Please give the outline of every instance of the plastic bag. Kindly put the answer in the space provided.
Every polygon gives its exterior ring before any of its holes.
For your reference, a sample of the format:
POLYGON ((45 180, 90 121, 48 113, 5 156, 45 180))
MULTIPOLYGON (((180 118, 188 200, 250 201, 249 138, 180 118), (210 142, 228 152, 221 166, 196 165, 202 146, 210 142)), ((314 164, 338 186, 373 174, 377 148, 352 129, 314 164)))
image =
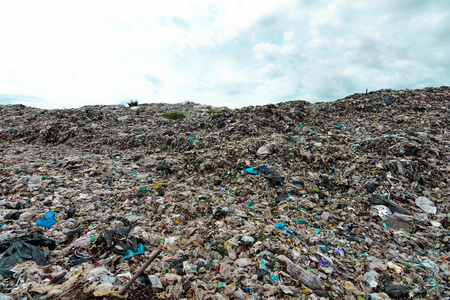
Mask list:
POLYGON ((49 228, 55 224, 56 222, 54 218, 55 213, 51 211, 52 212, 48 212, 44 217, 44 218, 38 221, 36 221, 36 225, 41 226, 39 227, 49 228))
POLYGON ((416 198, 415 202, 421 209, 427 213, 432 214, 436 214, 437 212, 437 208, 435 207, 433 202, 429 199, 425 197, 419 197, 417 198, 416 198))
POLYGON ((45 257, 44 252, 35 246, 26 243, 21 241, 16 242, 6 250, 0 258, 0 275, 6 278, 11 278, 13 274, 9 271, 17 264, 26 261, 31 260, 35 261, 39 265, 48 265, 45 257))
POLYGON ((261 157, 265 157, 271 154, 272 153, 271 148, 272 148, 271 145, 263 145, 265 146, 261 146, 257 151, 257 156, 261 157))

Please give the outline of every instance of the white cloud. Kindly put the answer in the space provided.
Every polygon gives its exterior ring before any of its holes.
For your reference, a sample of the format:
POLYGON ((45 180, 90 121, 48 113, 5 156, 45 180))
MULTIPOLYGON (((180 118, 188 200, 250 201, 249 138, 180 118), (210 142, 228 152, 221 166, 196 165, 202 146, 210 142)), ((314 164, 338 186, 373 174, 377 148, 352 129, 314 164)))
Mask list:
POLYGON ((283 38, 285 42, 290 42, 294 36, 294 33, 290 32, 284 32, 283 34, 283 38))
POLYGON ((287 44, 289 45, 283 45, 280 49, 280 54, 287 55, 294 53, 295 49, 295 46, 291 44, 287 44))
POLYGON ((312 38, 309 43, 309 47, 313 48, 325 48, 331 46, 331 40, 328 38, 312 38))
POLYGON ((258 70, 258 74, 261 76, 265 76, 267 75, 272 76, 276 74, 276 73, 280 71, 280 66, 276 64, 272 63, 269 63, 258 70))
POLYGON ((268 43, 258 43, 251 49, 253 50, 255 54, 255 58, 260 59, 265 59, 276 56, 279 52, 281 48, 279 45, 268 43))

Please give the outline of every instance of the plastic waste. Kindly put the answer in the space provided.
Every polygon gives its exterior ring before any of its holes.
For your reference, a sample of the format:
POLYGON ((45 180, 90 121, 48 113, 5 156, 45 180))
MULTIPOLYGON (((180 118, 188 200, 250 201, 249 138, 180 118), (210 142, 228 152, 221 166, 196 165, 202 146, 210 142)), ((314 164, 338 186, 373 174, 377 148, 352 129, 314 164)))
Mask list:
POLYGON ((367 183, 365 186, 368 192, 373 193, 375 192, 378 186, 377 184, 371 183, 367 183))
POLYGON ((54 218, 55 214, 52 210, 51 212, 48 212, 43 218, 43 219, 36 221, 36 225, 41 226, 39 227, 49 228, 55 224, 56 222, 54 218))
POLYGON ((315 290, 324 290, 325 288, 323 284, 318 276, 312 273, 302 269, 301 267, 295 264, 289 259, 283 255, 278 255, 277 260, 284 262, 287 266, 286 270, 291 276, 302 283, 309 288, 315 290))
POLYGON ((385 198, 378 194, 372 194, 370 200, 372 204, 379 205, 384 205, 388 207, 392 212, 402 214, 410 214, 409 212, 401 207, 397 204, 385 198))
POLYGON ((270 145, 263 145, 265 146, 261 146, 257 151, 257 156, 262 157, 266 157, 272 153, 272 146, 270 145))
POLYGON ((365 273, 364 276, 363 276, 368 285, 372 288, 376 288, 379 284, 378 282, 379 278, 379 274, 376 271, 372 270, 370 271, 365 273))
POLYGON ((387 263, 387 267, 392 270, 399 274, 403 271, 403 269, 394 263, 390 261, 390 262, 387 263))
POLYGON ((109 276, 113 274, 105 268, 103 267, 98 267, 89 271, 86 275, 86 279, 89 281, 93 281, 101 279, 103 277, 109 276))
POLYGON ((0 293, 0 300, 12 300, 13 298, 9 296, 2 293, 0 293))
POLYGON ((44 253, 40 249, 35 246, 26 243, 22 241, 16 241, 4 252, 0 258, 0 275, 6 278, 11 278, 13 274, 9 271, 17 264, 25 261, 32 260, 38 265, 48 265, 44 253))
POLYGON ((415 200, 415 202, 421 209, 427 213, 431 214, 435 214, 437 213, 437 209, 434 204, 431 200, 425 197, 421 196, 422 197, 417 197, 415 200))
POLYGON ((73 255, 69 257, 68 262, 68 264, 72 266, 76 266, 91 260, 92 256, 90 255, 77 250, 76 249, 73 255))
POLYGON ((391 217, 392 213, 390 209, 386 206, 384 205, 376 205, 372 207, 377 210, 378 214, 379 215, 382 220, 383 218, 383 220, 391 217))
POLYGON ((163 287, 162 283, 157 277, 153 275, 149 275, 148 278, 150 279, 152 287, 154 288, 163 289, 163 287))
POLYGON ((373 293, 369 294, 372 299, 377 300, 392 300, 389 296, 388 294, 384 293, 373 293))
POLYGON ((284 294, 290 295, 294 295, 294 291, 289 287, 284 285, 280 285, 280 289, 282 290, 284 294))
POLYGON ((262 165, 258 167, 257 170, 263 174, 266 175, 272 172, 272 170, 264 165, 262 165))
POLYGON ((255 239, 253 237, 249 236, 243 236, 241 239, 241 241, 250 243, 254 243, 255 241, 255 239))
POLYGON ((253 263, 251 259, 249 258, 239 258, 234 261, 234 263, 239 267, 244 268, 252 264, 253 263))
POLYGON ((281 183, 284 182, 283 176, 282 178, 278 173, 277 173, 273 171, 266 175, 262 175, 267 179, 268 179, 277 183, 281 183))
POLYGON ((29 234, 25 234, 19 235, 15 237, 11 237, 0 242, 0 251, 4 251, 10 247, 10 246, 16 242, 21 241, 34 246, 40 246, 50 248, 48 249, 53 250, 57 247, 57 243, 53 240, 41 235, 38 233, 33 233, 29 234))
POLYGON ((157 182, 153 185, 153 189, 157 190, 158 189, 165 186, 169 186, 168 185, 167 183, 157 182))
POLYGON ((295 234, 284 225, 286 224, 279 222, 281 223, 277 223, 276 222, 275 227, 281 230, 284 230, 285 231, 291 235, 291 237, 295 237, 295 234))
POLYGON ((27 297, 57 299, 66 297, 93 298, 93 293, 114 295, 148 259, 147 254, 131 256, 143 244, 146 249, 165 248, 128 290, 136 298, 199 299, 279 299, 293 297, 305 299, 402 299, 388 296, 384 288, 388 281, 409 288, 409 299, 448 299, 450 295, 446 282, 449 275, 448 232, 450 227, 448 142, 450 138, 447 128, 450 120, 450 87, 435 87, 418 90, 384 90, 353 94, 334 102, 287 101, 276 104, 230 109, 186 102, 178 104, 151 103, 139 106, 139 114, 122 105, 92 105, 71 109, 48 110, 18 105, 0 105, 0 255, 19 240, 34 246, 43 253, 48 265, 40 266, 29 258, 11 268, 12 277, 2 279, 2 293, 16 299, 27 297), (414 200, 423 196, 434 203, 437 213, 427 213, 414 200), (32 225, 51 211, 56 223, 48 229, 32 225), (187 116, 181 120, 169 120, 161 115, 176 111, 187 116), (247 167, 259 175, 246 173, 247 167), (389 95, 388 103, 381 102, 389 95))
MULTIPOLYGON (((96 297, 112 296, 116 296, 117 298, 119 292, 118 289, 119 287, 114 285, 110 283, 102 283, 98 285, 97 285, 93 294, 96 297)), ((121 298, 125 298, 125 294, 124 296, 121 298)))
POLYGON ((434 262, 428 258, 427 258, 423 260, 418 264, 423 267, 428 268, 435 274, 438 274, 439 272, 439 266, 434 262))
POLYGON ((128 250, 122 258, 123 259, 128 259, 134 256, 139 255, 145 254, 145 246, 143 244, 139 243, 138 246, 138 248, 134 250, 128 250))
POLYGON ((254 168, 247 168, 243 170, 245 171, 243 172, 250 174, 255 175, 259 174, 259 171, 255 171, 254 168))
POLYGON ((198 271, 198 265, 196 265, 192 264, 187 261, 184 261, 183 264, 183 269, 185 272, 192 273, 197 273, 198 271))
POLYGON ((408 287, 404 285, 396 285, 391 282, 385 285, 385 293, 389 295, 392 298, 402 298, 409 297, 409 291, 410 291, 409 287, 408 287))

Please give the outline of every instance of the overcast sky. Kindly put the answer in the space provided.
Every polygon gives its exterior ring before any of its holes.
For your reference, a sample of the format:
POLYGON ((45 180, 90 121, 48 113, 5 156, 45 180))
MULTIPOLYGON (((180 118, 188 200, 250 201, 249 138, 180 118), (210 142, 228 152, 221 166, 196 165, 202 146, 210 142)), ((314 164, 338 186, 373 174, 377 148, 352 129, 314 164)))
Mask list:
POLYGON ((313 102, 335 100, 356 92, 386 88, 398 89, 450 85, 450 0, 422 0, 334 0, 180 1, 80 1, 1 1, 0 8, 0 104, 19 103, 45 108, 68 108, 94 104, 124 104, 132 98, 141 102, 177 102, 190 101, 221 106, 236 107, 301 99, 313 102))

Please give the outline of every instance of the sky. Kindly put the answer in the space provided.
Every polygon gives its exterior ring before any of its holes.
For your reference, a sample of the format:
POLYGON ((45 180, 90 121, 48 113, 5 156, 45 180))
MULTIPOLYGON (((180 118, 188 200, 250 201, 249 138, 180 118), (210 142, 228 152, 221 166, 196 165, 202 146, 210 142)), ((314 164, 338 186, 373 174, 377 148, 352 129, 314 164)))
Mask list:
POLYGON ((331 101, 356 93, 387 88, 398 89, 450 85, 450 0, 444 0, 357 0, 287 0, 151 1, 145 0, 113 1, 45 1, 18 1, 0 2, 0 104, 22 104, 43 108, 71 108, 97 104, 125 104, 131 100, 146 103, 156 102, 175 103, 187 101, 233 108, 302 99, 310 102, 331 101))

